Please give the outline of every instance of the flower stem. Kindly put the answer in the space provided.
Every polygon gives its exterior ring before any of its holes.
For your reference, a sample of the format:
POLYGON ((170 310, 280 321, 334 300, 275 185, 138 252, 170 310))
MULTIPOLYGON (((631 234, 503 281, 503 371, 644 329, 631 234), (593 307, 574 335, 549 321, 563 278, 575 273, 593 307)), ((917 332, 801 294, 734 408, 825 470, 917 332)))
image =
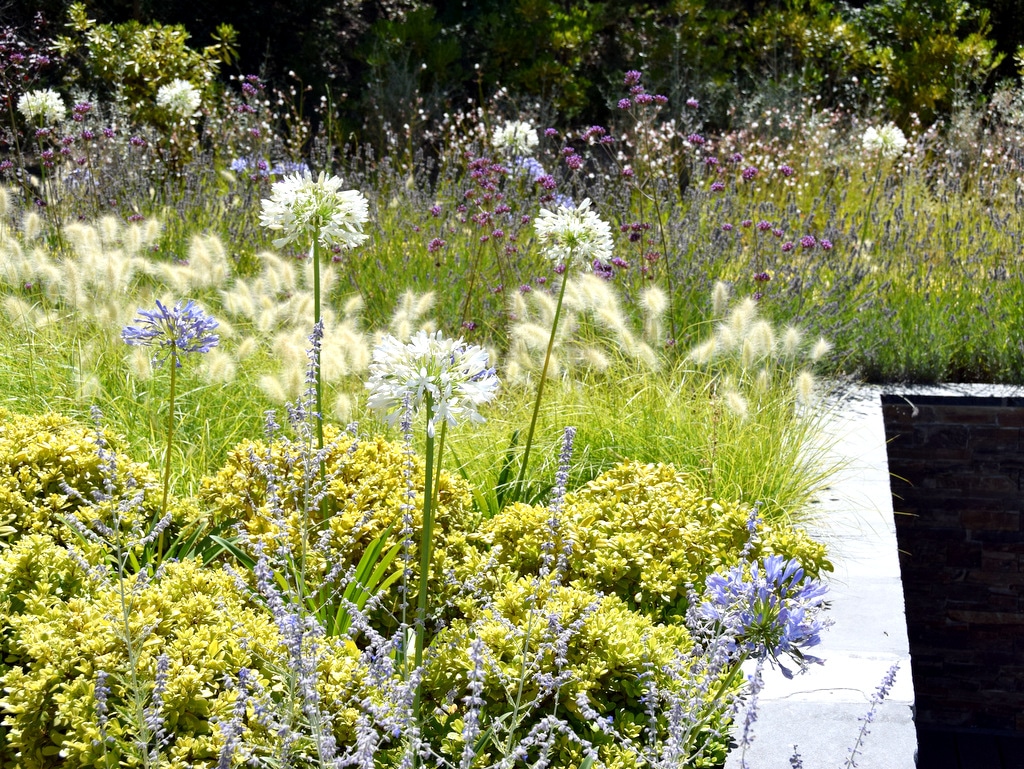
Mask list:
MULTIPOLYGON (((416 627, 414 655, 414 667, 421 668, 425 641, 425 629, 427 609, 427 596, 429 573, 432 550, 432 540, 434 517, 433 490, 434 484, 435 443, 434 437, 428 429, 426 440, 423 508, 420 547, 420 565, 419 586, 417 598, 416 627)), ((413 718, 417 723, 420 718, 421 688, 417 686, 413 703, 413 718)), ((425 400, 428 423, 433 418, 434 404, 432 395, 426 394, 425 400)), ((442 440, 444 436, 444 428, 442 424, 442 440)))
POLYGON ((565 271, 556 307, 550 336, 539 382, 531 420, 525 444, 522 462, 514 487, 514 499, 519 499, 521 494, 526 473, 544 386, 546 380, 566 288, 568 281, 568 264, 565 271))
POLYGON ((172 454, 172 442, 174 431, 175 419, 176 373, 178 365, 178 358, 175 350, 170 357, 170 371, 169 402, 167 436, 167 443, 165 448, 163 485, 161 509, 161 519, 167 514, 172 454))
MULTIPOLYGON (((321 321, 321 301, 320 260, 321 256, 320 231, 318 226, 314 232, 312 249, 313 259, 313 276, 314 324, 319 325, 321 321)), ((322 380, 320 360, 321 355, 319 347, 314 351, 315 379, 315 393, 317 444, 318 451, 322 451, 324 446, 323 431, 322 380)), ((321 481, 324 481, 325 469, 321 461, 320 466, 321 481)))

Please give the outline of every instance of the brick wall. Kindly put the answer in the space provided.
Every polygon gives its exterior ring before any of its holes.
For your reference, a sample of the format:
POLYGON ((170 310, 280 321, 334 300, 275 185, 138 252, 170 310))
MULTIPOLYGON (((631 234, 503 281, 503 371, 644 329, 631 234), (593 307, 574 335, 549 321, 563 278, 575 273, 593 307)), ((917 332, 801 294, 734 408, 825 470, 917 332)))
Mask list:
POLYGON ((1024 467, 1024 398, 882 395, 882 401, 915 688, 917 725, 1024 731, 1024 499, 1021 486, 1024 467))

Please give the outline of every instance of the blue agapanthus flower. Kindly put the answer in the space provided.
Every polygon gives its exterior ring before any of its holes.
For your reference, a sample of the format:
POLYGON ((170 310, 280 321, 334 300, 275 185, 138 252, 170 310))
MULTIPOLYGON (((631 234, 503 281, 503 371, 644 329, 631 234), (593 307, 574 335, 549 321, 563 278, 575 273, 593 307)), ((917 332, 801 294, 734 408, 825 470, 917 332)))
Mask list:
POLYGON ((126 326, 121 333, 123 341, 130 346, 158 348, 153 358, 154 365, 158 365, 168 358, 172 358, 176 367, 181 367, 181 355, 192 353, 207 353, 219 343, 219 336, 211 332, 218 326, 218 322, 196 306, 193 300, 178 303, 170 310, 158 300, 155 310, 138 310, 136 325, 126 326))
MULTIPOLYGON (((804 650, 817 645, 826 623, 819 615, 826 607, 827 586, 821 581, 807 576, 798 561, 773 554, 747 568, 742 563, 724 572, 709 575, 706 582, 705 600, 698 610, 698 614, 735 638, 737 650, 755 657, 770 658, 778 664, 780 656, 788 656, 802 666, 815 659, 805 654, 804 650)), ((790 673, 780 663, 783 673, 790 673)))

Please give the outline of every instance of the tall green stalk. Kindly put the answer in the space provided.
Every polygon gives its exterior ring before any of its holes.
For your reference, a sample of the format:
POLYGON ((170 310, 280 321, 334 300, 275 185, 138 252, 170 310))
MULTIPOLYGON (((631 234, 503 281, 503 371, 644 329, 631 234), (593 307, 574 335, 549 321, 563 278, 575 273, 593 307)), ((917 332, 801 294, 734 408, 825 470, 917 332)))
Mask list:
POLYGON ((568 281, 569 266, 567 265, 565 270, 554 316, 541 374, 539 381, 531 419, 525 444, 521 466, 514 486, 515 498, 520 498, 526 473, 545 383, 555 340, 566 288, 568 281))

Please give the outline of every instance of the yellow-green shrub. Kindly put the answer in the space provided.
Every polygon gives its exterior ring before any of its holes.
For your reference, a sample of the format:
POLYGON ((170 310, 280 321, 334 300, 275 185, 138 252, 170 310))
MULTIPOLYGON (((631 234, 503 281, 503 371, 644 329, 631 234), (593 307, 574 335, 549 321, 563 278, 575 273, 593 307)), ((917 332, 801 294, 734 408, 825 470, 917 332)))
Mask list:
MULTIPOLYGON (((749 537, 750 508, 740 503, 705 498, 686 476, 669 465, 623 462, 566 497, 554 532, 549 508, 515 504, 483 524, 479 532, 470 538, 483 551, 472 558, 466 573, 473 573, 487 557, 519 574, 534 574, 540 569, 546 543, 554 556, 567 549, 567 581, 590 589, 615 594, 630 606, 659 621, 681 616, 685 612, 688 584, 700 589, 708 575, 721 566, 734 564, 749 537)), ((811 575, 830 568, 823 546, 801 531, 784 524, 763 523, 752 555, 779 554, 798 559, 811 575)))
MULTIPOLYGON (((373 539, 388 531, 387 546, 402 542, 402 504, 409 504, 413 533, 421 529, 425 465, 420 457, 406 455, 404 446, 379 437, 357 438, 324 424, 326 452, 324 467, 329 484, 325 518, 317 507, 304 504, 305 472, 301 456, 310 449, 297 442, 279 438, 268 447, 264 442, 244 442, 232 450, 224 467, 213 478, 205 480, 199 497, 217 521, 236 519, 248 535, 261 541, 268 553, 280 544, 282 519, 292 552, 300 552, 304 515, 309 517, 308 541, 318 544, 306 553, 307 583, 314 590, 327 570, 355 566, 373 539), (275 481, 280 510, 275 514, 267 500, 267 463, 275 481), (407 498, 407 468, 414 496, 407 498)), ((471 518, 472 498, 468 484, 462 479, 442 471, 438 485, 432 577, 438 590, 441 576, 465 556, 465 531, 471 518)), ((410 547, 414 572, 419 561, 414 533, 410 547)))
MULTIPOLYGON (((130 673, 118 586, 109 580, 88 577, 81 562, 46 536, 32 534, 0 554, 0 607, 4 660, 0 712, 6 733, 0 741, 0 766, 30 769, 104 766, 95 699, 97 672, 109 674, 111 751, 123 753, 135 733, 125 714, 130 700, 130 673)), ((229 574, 189 561, 166 563, 160 575, 146 582, 135 576, 125 585, 130 606, 130 630, 139 650, 137 666, 142 682, 152 682, 158 656, 168 655, 169 669, 162 711, 169 738, 164 754, 170 767, 215 767, 222 740, 215 720, 230 718, 236 694, 225 683, 243 668, 249 668, 267 691, 286 692, 286 668, 277 630, 267 611, 252 608, 229 574)), ((356 651, 351 644, 323 642, 320 667, 321 697, 334 705, 334 727, 338 740, 351 740, 355 714, 346 704, 356 680, 356 651)), ((270 744, 275 737, 251 722, 247 739, 257 746, 270 744)))
MULTIPOLYGON (((641 743, 641 731, 649 722, 643 701, 645 676, 652 676, 659 689, 671 688, 678 692, 685 684, 672 680, 665 670, 693 647, 688 631, 683 625, 658 623, 626 606, 618 597, 598 594, 578 586, 557 586, 548 581, 524 577, 504 583, 493 596, 493 603, 476 609, 440 632, 434 640, 424 682, 426 693, 441 705, 454 694, 460 700, 474 666, 468 650, 473 637, 483 641, 486 673, 483 692, 485 720, 511 712, 517 696, 524 703, 533 701, 539 692, 538 681, 566 671, 569 675, 556 696, 543 699, 516 732, 522 738, 541 717, 553 714, 568 721, 576 733, 600 746, 603 759, 611 766, 635 766, 630 751, 614 746, 609 738, 592 729, 577 704, 577 696, 584 692, 590 705, 603 717, 612 717, 615 730, 641 743), (555 662, 556 635, 563 632, 565 662, 561 668, 555 662), (522 694, 516 694, 524 664, 526 669, 522 694), (548 624, 551 617, 557 617, 557 624, 548 624), (524 639, 529 647, 524 656, 524 639)), ((578 746, 559 737, 552 766, 578 766, 584 757, 578 746)), ((462 712, 453 708, 452 720, 439 724, 442 733, 461 733, 462 712)), ((726 746, 712 739, 705 750, 711 766, 724 757, 726 746)), ((712 713, 709 706, 709 728, 721 727, 726 713, 712 713)))
MULTIPOLYGON (((59 517, 74 513, 87 525, 97 516, 108 526, 112 526, 111 505, 89 506, 89 514, 80 514, 84 501, 93 502, 93 492, 106 491, 101 458, 98 452, 96 430, 54 413, 38 416, 22 416, 0 409, 0 542, 9 542, 26 533, 47 533, 61 541, 77 539, 59 517), (64 484, 74 489, 77 494, 65 494, 64 484)), ((148 466, 131 461, 120 452, 118 440, 104 433, 104 438, 117 461, 117 478, 112 479, 114 496, 126 493, 130 477, 140 489, 150 490, 142 504, 121 520, 122 531, 145 527, 158 506, 159 500, 155 478, 148 466)))

